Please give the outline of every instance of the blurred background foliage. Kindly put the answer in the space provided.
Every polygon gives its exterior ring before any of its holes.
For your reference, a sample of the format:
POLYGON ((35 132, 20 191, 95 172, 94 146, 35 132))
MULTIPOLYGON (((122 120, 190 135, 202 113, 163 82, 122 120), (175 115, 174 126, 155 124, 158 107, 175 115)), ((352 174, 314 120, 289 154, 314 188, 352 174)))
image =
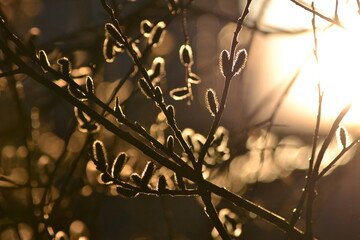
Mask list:
MULTIPOLYGON (((195 198, 140 196, 134 199, 127 199, 117 196, 115 189, 101 184, 97 170, 84 146, 94 138, 102 140, 113 158, 120 151, 125 151, 130 158, 122 174, 127 177, 133 172, 141 172, 147 160, 141 153, 103 128, 91 136, 77 126, 73 107, 25 75, 16 75, 15 78, 0 78, 0 239, 47 239, 45 232, 54 234, 56 239, 129 239, 212 239, 212 225, 203 212, 202 207, 195 198), (17 104, 16 97, 20 100, 21 112, 17 104), (24 141, 24 132, 29 134, 24 141)), ((283 93, 300 64, 303 56, 278 54, 268 51, 275 46, 271 42, 298 38, 312 42, 311 14, 297 20, 285 10, 276 9, 280 2, 255 0, 252 5, 252 11, 239 38, 239 48, 249 49, 248 68, 234 79, 220 128, 217 133, 218 141, 209 151, 203 176, 219 185, 224 186, 285 217, 290 217, 301 193, 311 148, 312 129, 315 122, 315 113, 310 114, 310 124, 300 117, 294 119, 293 114, 304 110, 291 100, 290 108, 280 108, 281 117, 277 118, 276 103, 286 103, 287 95, 283 93), (288 68, 273 64, 284 61, 294 62, 288 68), (282 15, 282 21, 271 18, 272 14, 282 15), (278 69, 275 75, 269 70, 270 66, 278 69)), ((104 24, 110 20, 98 0, 0 0, 1 11, 14 32, 24 41, 37 34, 36 47, 47 52, 52 63, 64 55, 71 60, 76 81, 83 85, 87 74, 93 75, 96 87, 96 95, 106 102, 115 87, 132 65, 126 54, 118 54, 113 63, 107 63, 103 58, 104 24)), ((223 79, 218 67, 219 53, 230 45, 236 20, 244 3, 230 0, 195 0, 188 10, 187 29, 195 60, 193 70, 203 81, 193 87, 194 99, 190 105, 183 101, 175 101, 167 93, 164 97, 176 107, 179 125, 196 151, 198 140, 203 140, 211 123, 203 95, 210 86, 219 93, 223 86, 223 79)), ((315 234, 320 239, 356 239, 360 238, 359 178, 360 166, 355 149, 346 155, 341 163, 346 164, 327 176, 319 183, 315 211, 315 234)), ((159 83, 165 93, 184 86, 185 71, 179 60, 178 50, 184 42, 180 17, 173 17, 169 12, 166 1, 139 0, 135 1, 113 0, 126 33, 133 40, 140 36, 140 22, 145 19, 154 22, 169 20, 162 43, 152 49, 142 61, 149 69, 154 58, 160 56, 164 58, 166 75, 159 83)), ((127 80, 117 95, 124 106, 127 117, 142 124, 160 141, 164 142, 169 132, 164 118, 151 103, 138 94, 135 75, 127 80)), ((238 222, 234 229, 241 232, 239 239, 281 239, 282 233, 253 215, 219 200, 218 208, 238 222)), ((335 139, 327 156, 329 161, 341 150, 335 139)), ((140 50, 145 49, 146 41, 140 37, 136 43, 140 50)), ((170 179, 172 173, 160 167, 159 172, 170 179)), ((350 139, 357 132, 353 124, 349 135, 350 139)), ((303 11, 293 4, 287 8, 303 11)), ((303 52, 312 53, 311 45, 303 52)), ((304 222, 299 220, 300 229, 304 222)), ((57 84, 65 84, 58 79, 57 84)))

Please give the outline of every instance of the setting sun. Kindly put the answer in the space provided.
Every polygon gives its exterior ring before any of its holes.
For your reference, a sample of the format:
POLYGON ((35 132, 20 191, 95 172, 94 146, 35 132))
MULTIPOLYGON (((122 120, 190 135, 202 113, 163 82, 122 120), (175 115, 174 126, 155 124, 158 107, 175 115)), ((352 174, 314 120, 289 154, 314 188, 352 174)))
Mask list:
MULTIPOLYGON (((334 118, 347 104, 352 103, 352 109, 346 117, 345 122, 350 123, 359 123, 360 119, 360 96, 359 92, 360 86, 359 75, 360 37, 359 30, 360 26, 359 17, 358 15, 343 23, 345 30, 337 26, 333 26, 326 30, 317 32, 318 44, 318 63, 316 63, 314 56, 310 59, 304 68, 301 77, 298 81, 307 81, 318 78, 321 84, 321 88, 324 93, 323 116, 334 118)), ((310 89, 304 85, 304 88, 300 88, 293 90, 302 92, 310 89)), ((317 95, 314 99, 307 99, 306 102, 313 103, 317 102, 317 95)), ((297 50, 303 51, 301 48, 297 50)))
MULTIPOLYGON (((253 48, 253 55, 250 59, 256 67, 254 75, 256 90, 252 104, 255 109, 263 100, 257 96, 262 95, 268 95, 273 91, 278 91, 278 96, 292 80, 297 75, 296 79, 291 87, 286 99, 281 106, 277 120, 279 124, 286 123, 287 127, 297 126, 295 130, 300 131, 305 129, 312 130, 318 108, 318 83, 320 82, 323 93, 322 116, 325 121, 329 123, 335 118, 346 105, 352 103, 352 108, 342 123, 351 126, 360 122, 360 81, 358 71, 358 65, 360 53, 360 19, 355 1, 350 3, 339 3, 338 12, 339 20, 342 27, 329 23, 317 16, 315 19, 316 29, 318 62, 314 54, 315 45, 312 24, 312 13, 302 11, 289 1, 289 3, 273 0, 268 7, 269 11, 264 13, 263 20, 265 29, 276 29, 278 33, 267 35, 258 35, 253 48), (276 9, 280 9, 288 15, 276 14, 276 9), (259 57, 265 60, 258 62, 259 57)), ((316 5, 320 12, 328 16, 334 15, 334 2, 322 2, 316 5)), ((268 111, 272 111, 278 97, 272 97, 271 101, 267 102, 268 111)), ((257 115, 259 119, 264 119, 270 113, 265 111, 257 115)), ((312 1, 304 1, 310 5, 312 1)))

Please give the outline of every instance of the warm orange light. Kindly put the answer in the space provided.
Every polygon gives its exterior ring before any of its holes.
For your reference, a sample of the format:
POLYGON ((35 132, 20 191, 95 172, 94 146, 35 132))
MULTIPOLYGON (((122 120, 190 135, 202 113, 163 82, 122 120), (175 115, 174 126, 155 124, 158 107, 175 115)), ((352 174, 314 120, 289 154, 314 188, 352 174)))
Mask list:
MULTIPOLYGON (((279 0, 275 0, 269 5, 270 9, 264 17, 264 24, 291 32, 297 29, 307 29, 307 31, 293 34, 258 35, 254 44, 253 51, 249 60, 256 71, 251 72, 257 81, 253 87, 256 91, 250 107, 256 108, 262 101, 261 96, 266 96, 272 91, 276 91, 278 95, 273 95, 270 101, 266 101, 266 110, 257 115, 257 121, 263 120, 270 115, 279 97, 298 70, 301 69, 298 77, 282 104, 276 119, 277 123, 287 125, 287 130, 304 131, 312 131, 314 126, 318 109, 318 95, 317 84, 321 82, 321 89, 324 93, 322 112, 322 127, 329 126, 344 107, 350 103, 354 104, 342 123, 348 126, 360 124, 360 15, 355 1, 344 3, 339 1, 338 14, 343 28, 331 24, 316 16, 318 56, 318 63, 313 53, 314 47, 314 39, 311 24, 312 14, 293 4, 287 4, 279 0), (284 18, 283 14, 275 14, 271 10, 275 11, 280 8, 283 13, 288 10, 292 13, 284 18)), ((335 1, 323 1, 315 4, 318 10, 326 16, 333 17, 335 1)), ((310 6, 311 1, 304 1, 310 6)))
MULTIPOLYGON (((323 110, 323 116, 326 118, 335 118, 343 108, 350 103, 353 103, 352 109, 347 116, 344 121, 351 124, 360 123, 360 76, 359 71, 360 63, 360 17, 352 15, 354 17, 347 19, 349 21, 344 23, 345 29, 334 26, 322 32, 317 32, 318 38, 318 63, 316 63, 315 58, 309 59, 302 72, 298 81, 304 82, 308 84, 298 84, 298 88, 294 89, 294 94, 297 98, 301 98, 300 104, 306 104, 316 105, 317 101, 317 94, 312 94, 310 98, 304 99, 303 95, 310 87, 314 87, 319 80, 321 84, 321 88, 324 93, 323 110)), ((355 12, 353 8, 351 13, 355 12)), ((300 52, 302 49, 298 49, 300 52)))

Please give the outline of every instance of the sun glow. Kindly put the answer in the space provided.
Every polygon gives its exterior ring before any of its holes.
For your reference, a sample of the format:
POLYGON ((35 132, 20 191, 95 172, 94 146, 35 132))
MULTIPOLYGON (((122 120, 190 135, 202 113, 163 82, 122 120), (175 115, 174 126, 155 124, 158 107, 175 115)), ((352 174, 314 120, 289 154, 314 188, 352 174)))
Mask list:
MULTIPOLYGON (((318 108, 318 83, 320 82, 321 90, 324 94, 322 108, 322 126, 329 126, 345 106, 352 103, 351 110, 344 119, 342 123, 348 127, 358 125, 360 121, 360 18, 356 1, 339 2, 338 15, 343 28, 333 25, 319 17, 315 17, 316 27, 318 62, 314 54, 314 39, 311 21, 313 17, 310 13, 289 2, 277 0, 272 0, 263 18, 264 27, 283 30, 284 33, 269 35, 258 35, 254 45, 252 54, 248 61, 257 67, 252 73, 256 82, 252 87, 257 90, 253 94, 252 105, 254 109, 265 102, 258 96, 270 96, 270 101, 266 101, 266 110, 256 116, 258 121, 267 117, 271 112, 278 101, 279 97, 298 70, 298 76, 281 106, 276 121, 280 124, 284 124, 296 131, 312 131, 318 108), (288 14, 278 14, 277 9, 288 14), (271 95, 271 92, 278 92, 278 95, 271 95), (261 62, 257 59, 266 59, 261 62)), ((322 14, 334 18, 335 1, 316 1, 315 5, 322 14)), ((310 7, 312 1, 303 1, 310 7)), ((258 16, 254 14, 254 19, 258 16)))
POLYGON ((360 76, 359 72, 360 54, 360 18, 358 15, 344 22, 345 29, 334 26, 319 34, 318 45, 318 63, 312 61, 312 74, 317 77, 320 82, 322 91, 324 92, 324 98, 323 111, 324 115, 331 117, 336 116, 347 104, 353 103, 352 109, 346 118, 347 123, 360 123, 360 76))
POLYGON ((307 67, 310 69, 304 69, 305 74, 301 76, 314 79, 317 78, 321 85, 321 89, 324 93, 323 114, 327 117, 334 117, 347 105, 351 103, 353 104, 352 108, 345 120, 349 123, 360 123, 360 76, 359 72, 360 48, 360 18, 358 15, 344 22, 345 29, 335 26, 328 29, 323 32, 318 32, 318 64, 313 57, 307 67))

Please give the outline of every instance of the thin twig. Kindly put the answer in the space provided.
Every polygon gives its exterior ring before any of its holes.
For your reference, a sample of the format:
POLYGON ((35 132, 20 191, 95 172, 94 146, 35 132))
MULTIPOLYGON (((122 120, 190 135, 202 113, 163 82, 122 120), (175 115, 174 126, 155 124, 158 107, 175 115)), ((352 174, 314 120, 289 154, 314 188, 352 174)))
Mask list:
MULTIPOLYGON (((322 110, 323 94, 321 90, 321 84, 319 80, 317 87, 318 93, 318 107, 317 114, 316 123, 313 136, 311 156, 310 157, 305 186, 302 190, 302 193, 297 206, 294 211, 290 221, 290 225, 294 226, 299 218, 304 204, 309 192, 311 180, 313 172, 314 162, 317 146, 319 134, 321 119, 322 110)), ((317 65, 319 60, 318 57, 318 47, 315 17, 316 16, 313 12, 312 24, 314 44, 314 48, 313 52, 315 57, 316 63, 317 65)), ((314 1, 312 4, 312 8, 314 8, 314 1)))
MULTIPOLYGON (((59 197, 56 199, 54 204, 49 215, 49 219, 51 219, 51 218, 56 211, 65 195, 66 191, 66 189, 77 167, 80 160, 84 158, 85 153, 87 153, 87 149, 86 148, 82 148, 82 150, 78 155, 72 162, 70 166, 69 170, 63 184, 62 185, 59 191, 59 197)), ((89 134, 86 138, 84 145, 88 146, 91 141, 92 143, 93 138, 93 135, 89 134)))
POLYGON ((301 7, 307 11, 308 11, 316 15, 325 20, 342 28, 344 28, 340 23, 328 17, 326 17, 326 16, 311 8, 303 4, 296 0, 289 0, 292 2, 301 7))
MULTIPOLYGON (((314 55, 316 60, 316 64, 318 64, 319 61, 318 56, 318 43, 316 27, 316 23, 315 18, 316 20, 315 14, 313 14, 312 21, 313 38, 314 40, 314 55)), ((312 9, 315 9, 314 2, 312 2, 312 9)))
POLYGON ((200 194, 205 207, 204 209, 208 216, 212 221, 216 229, 223 240, 229 240, 231 239, 226 230, 224 226, 220 220, 218 216, 218 214, 212 202, 211 197, 211 193, 207 192, 204 192, 200 194))
MULTIPOLYGON (((249 121, 251 121, 261 110, 263 108, 268 104, 272 102, 271 100, 275 98, 276 98, 277 93, 279 88, 280 88, 284 85, 284 81, 288 81, 288 82, 284 90, 280 95, 273 110, 278 107, 275 106, 281 106, 281 102, 280 104, 279 101, 283 101, 288 93, 293 84, 295 83, 298 76, 301 72, 305 64, 308 60, 313 54, 313 52, 311 52, 303 62, 297 69, 294 74, 295 75, 292 75, 290 80, 287 80, 288 77, 282 80, 268 91, 268 92, 259 102, 254 108, 248 117, 249 121)), ((272 113, 268 118, 264 120, 257 124, 257 125, 261 125, 268 122, 272 119, 274 114, 272 113)))
MULTIPOLYGON (((309 29, 304 28, 302 29, 297 29, 291 30, 287 29, 283 29, 277 26, 267 25, 265 24, 267 23, 262 23, 261 26, 247 22, 243 22, 243 26, 250 30, 266 35, 284 35, 284 34, 293 36, 299 34, 303 34, 309 32, 309 29)), ((222 20, 224 20, 228 22, 232 22, 236 23, 238 19, 237 16, 234 16, 226 14, 225 12, 219 11, 218 12, 216 8, 201 6, 200 7, 199 4, 192 6, 192 11, 202 14, 210 14, 222 20)), ((272 2, 270 1, 265 1, 268 2, 272 2)))
POLYGON ((283 231, 287 233, 293 239, 299 240, 304 239, 304 235, 300 230, 295 227, 291 226, 283 217, 279 216, 272 212, 257 205, 246 199, 231 192, 224 188, 222 188, 208 181, 204 181, 204 187, 215 194, 231 202, 237 206, 245 209, 255 214, 264 219, 270 223, 276 226, 283 231))
POLYGON ((22 73, 23 72, 19 70, 21 69, 15 69, 13 70, 12 70, 0 73, 0 78, 2 77, 13 76, 13 75, 22 73))
MULTIPOLYGON (((19 124, 21 144, 25 147, 27 151, 25 168, 27 172, 28 176, 27 180, 25 184, 29 188, 26 188, 26 199, 30 209, 33 210, 30 212, 34 213, 35 207, 33 199, 31 183, 33 179, 32 159, 33 151, 29 146, 29 142, 31 139, 30 126, 29 121, 25 115, 23 104, 19 94, 16 86, 17 82, 13 74, 7 76, 8 85, 15 103, 16 113, 19 119, 19 124)), ((15 71, 11 69, 11 63, 7 60, 11 60, 6 57, 6 64, 5 68, 8 72, 15 71)), ((34 218, 32 224, 33 227, 36 227, 37 222, 34 214, 31 218, 34 218)), ((19 68, 14 70, 16 71, 19 70, 19 68)), ((37 238, 37 231, 35 235, 37 238)))
POLYGON ((334 122, 318 154, 316 161, 314 165, 314 171, 313 169, 314 175, 318 175, 318 172, 325 153, 329 146, 331 141, 335 134, 337 129, 338 129, 340 123, 350 109, 352 105, 350 102, 343 110, 342 110, 334 122))
POLYGON ((306 207, 306 227, 305 234, 307 239, 313 239, 312 222, 313 204, 316 195, 315 190, 316 181, 318 180, 319 169, 325 153, 329 146, 331 141, 332 140, 341 121, 350 109, 351 105, 350 104, 344 108, 338 116, 334 122, 320 149, 315 162, 314 161, 314 166, 311 176, 310 174, 309 182, 307 190, 308 191, 308 195, 306 207))
POLYGON ((139 194, 149 195, 162 196, 181 196, 196 197, 200 195, 199 190, 197 189, 166 189, 168 188, 162 189, 153 189, 148 186, 144 187, 138 187, 123 181, 118 178, 109 175, 107 176, 111 179, 108 183, 128 189, 129 189, 139 194))
POLYGON ((113 9, 115 18, 120 22, 120 14, 118 5, 116 0, 111 0, 112 8, 113 9))
MULTIPOLYGON (((258 11, 257 17, 253 24, 255 26, 252 28, 250 28, 251 31, 249 40, 246 47, 248 55, 250 56, 254 46, 255 38, 260 32, 258 31, 259 27, 259 23, 262 22, 264 15, 267 11, 267 9, 271 1, 265 1, 261 4, 260 9, 259 13, 258 11)), ((239 82, 241 82, 241 86, 242 90, 240 95, 239 98, 239 103, 240 115, 247 115, 244 110, 248 105, 247 101, 249 98, 249 91, 247 91, 247 87, 250 81, 246 81, 247 74, 248 68, 244 68, 241 75, 239 77, 239 82)), ((238 124, 239 126, 244 124, 238 124)), ((246 26, 244 22, 243 24, 246 26)))
MULTIPOLYGON (((234 74, 227 74, 224 87, 222 96, 218 111, 215 115, 211 128, 207 136, 207 139, 200 152, 198 160, 197 169, 200 173, 201 171, 205 156, 211 144, 214 139, 214 136, 215 132, 219 125, 221 118, 223 112, 225 108, 226 101, 231 80, 234 74)), ((242 29, 242 25, 246 17, 249 12, 250 5, 252 1, 253 0, 247 0, 247 3, 241 17, 238 20, 237 24, 236 29, 234 33, 231 45, 230 58, 229 62, 230 62, 232 66, 234 58, 235 52, 236 47, 238 43, 238 35, 242 29)))
POLYGON ((354 141, 348 146, 342 149, 342 151, 327 165, 318 175, 318 179, 322 178, 338 161, 339 160, 340 160, 342 156, 357 144, 358 144, 360 140, 359 138, 354 141))
MULTIPOLYGON (((266 146, 268 141, 267 140, 272 129, 275 125, 274 122, 278 112, 279 111, 282 104, 284 103, 285 99, 296 81, 302 69, 302 67, 300 67, 295 74, 288 84, 284 91, 282 93, 273 110, 271 115, 270 116, 266 121, 268 123, 264 137, 263 146, 260 150, 261 168, 263 167, 263 164, 265 156, 265 152, 268 148, 266 146)), ((262 170, 258 170, 257 174, 259 175, 261 171, 262 170)))
MULTIPOLYGON (((68 146, 70 142, 69 139, 70 141, 71 134, 68 134, 68 136, 65 140, 66 143, 63 150, 61 154, 55 163, 55 166, 50 176, 47 184, 44 190, 44 192, 42 198, 40 202, 41 209, 40 209, 42 218, 44 215, 44 208, 47 203, 46 204, 46 199, 48 194, 51 189, 51 188, 54 183, 56 174, 59 169, 61 165, 61 164, 65 158, 67 151, 68 146)), ((70 129, 73 130, 75 123, 75 118, 71 123, 72 127, 71 125, 70 129)))
MULTIPOLYGON (((17 188, 26 187, 26 186, 19 184, 14 181, 10 178, 6 176, 2 175, 0 175, 0 181, 8 182, 9 183, 13 185, 17 188)), ((12 185, 11 187, 13 187, 12 185)))
POLYGON ((185 7, 182 12, 182 30, 185 43, 185 44, 189 45, 190 43, 190 42, 187 26, 187 11, 185 7))
POLYGON ((312 143, 312 150, 311 155, 309 161, 309 165, 307 173, 306 181, 305 186, 302 190, 302 193, 297 206, 294 210, 293 214, 291 218, 290 223, 293 227, 295 225, 300 216, 300 214, 307 196, 310 182, 309 180, 311 176, 313 169, 313 162, 314 162, 317 145, 318 140, 319 136, 320 125, 322 108, 322 100, 323 96, 320 91, 320 82, 318 85, 318 109, 317 114, 316 125, 314 131, 312 143))
POLYGON ((338 10, 339 4, 338 0, 336 0, 335 7, 334 20, 337 22, 339 22, 338 10))
MULTIPOLYGON (((181 23, 184 41, 185 43, 185 45, 190 45, 190 40, 188 32, 187 21, 187 12, 185 7, 182 12, 182 19, 181 23)), ((188 80, 190 72, 191 72, 191 66, 185 66, 185 78, 186 86, 189 92, 188 104, 191 104, 191 102, 193 99, 192 89, 191 85, 188 80)), ((193 164, 195 167, 196 163, 193 158, 193 164)))

